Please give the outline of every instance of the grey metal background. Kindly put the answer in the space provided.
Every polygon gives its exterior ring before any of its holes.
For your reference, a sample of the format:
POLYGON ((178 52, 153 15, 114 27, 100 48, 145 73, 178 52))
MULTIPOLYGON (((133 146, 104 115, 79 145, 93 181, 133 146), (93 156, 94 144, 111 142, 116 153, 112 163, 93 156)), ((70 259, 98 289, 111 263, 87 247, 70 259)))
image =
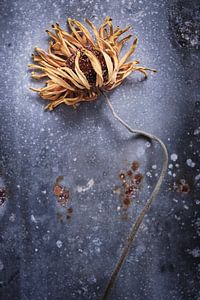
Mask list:
POLYGON ((200 113, 199 64, 200 26, 199 1, 162 1, 156 0, 124 1, 62 1, 24 1, 0 1, 1 10, 0 26, 1 30, 0 57, 1 62, 0 101, 0 161, 2 173, 1 184, 6 186, 9 193, 8 201, 0 207, 0 299, 40 300, 49 299, 100 299, 110 274, 116 262, 123 244, 131 225, 157 179, 156 174, 161 168, 161 150, 153 145, 149 147, 147 140, 132 136, 114 120, 107 107, 104 99, 100 98, 94 103, 83 104, 76 110, 63 106, 50 113, 43 110, 43 102, 27 88, 36 84, 30 80, 30 73, 26 70, 35 45, 46 48, 48 39, 44 29, 49 29, 52 23, 58 22, 64 27, 68 16, 82 21, 86 17, 93 20, 96 25, 100 24, 106 15, 112 16, 115 25, 124 26, 132 24, 134 34, 139 36, 139 42, 135 57, 141 60, 142 64, 159 70, 157 74, 149 76, 149 80, 141 82, 135 74, 110 95, 113 104, 119 114, 133 127, 142 129, 161 137, 167 145, 170 156, 173 152, 178 155, 178 160, 172 165, 175 178, 169 173, 158 197, 143 225, 112 293, 111 299, 143 300, 200 299, 199 288, 200 260, 200 218, 199 214, 200 202, 199 186, 195 177, 200 173, 199 164, 199 119, 200 113), (130 209, 128 221, 122 220, 118 211, 119 199, 111 190, 119 183, 118 174, 121 169, 126 168, 133 159, 139 160, 145 179, 139 196, 140 202, 130 209), (71 220, 61 224, 56 217, 59 208, 52 194, 52 185, 58 175, 65 175, 64 183, 70 187, 73 212, 71 220), (173 184, 176 179, 186 178, 191 187, 191 192, 185 196, 173 191, 173 184), (77 185, 84 185, 91 179, 95 180, 94 186, 84 194, 76 191, 77 185), (196 164, 193 168, 187 164, 187 159, 191 159, 196 164), (56 241, 62 241, 62 246, 58 248, 56 241), (152 165, 156 165, 158 169, 152 169, 152 165))

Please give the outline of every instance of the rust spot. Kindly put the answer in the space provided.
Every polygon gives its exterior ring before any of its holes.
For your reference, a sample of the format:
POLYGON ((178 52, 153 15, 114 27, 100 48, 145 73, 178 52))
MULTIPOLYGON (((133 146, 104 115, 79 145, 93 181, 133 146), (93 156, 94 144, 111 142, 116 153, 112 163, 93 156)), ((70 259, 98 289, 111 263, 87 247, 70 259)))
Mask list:
POLYGON ((63 176, 59 176, 56 180, 56 182, 54 184, 53 188, 53 192, 54 194, 57 198, 58 203, 63 206, 67 206, 66 205, 69 199, 69 191, 66 187, 61 185, 60 182, 62 179, 63 181, 63 176))

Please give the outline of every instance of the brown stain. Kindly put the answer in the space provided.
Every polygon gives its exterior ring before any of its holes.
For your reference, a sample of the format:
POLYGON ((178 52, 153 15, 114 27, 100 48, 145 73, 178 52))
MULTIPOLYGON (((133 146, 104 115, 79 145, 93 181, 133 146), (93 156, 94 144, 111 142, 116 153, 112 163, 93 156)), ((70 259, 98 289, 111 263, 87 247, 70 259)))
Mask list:
POLYGON ((69 205, 70 197, 70 193, 69 189, 65 186, 62 185, 61 182, 64 178, 64 176, 58 176, 53 186, 53 193, 54 195, 57 199, 57 204, 58 202, 60 206, 65 209, 65 212, 57 212, 57 220, 62 223, 64 223, 65 218, 68 219, 70 219, 73 212, 73 208, 71 207, 66 207, 69 205))

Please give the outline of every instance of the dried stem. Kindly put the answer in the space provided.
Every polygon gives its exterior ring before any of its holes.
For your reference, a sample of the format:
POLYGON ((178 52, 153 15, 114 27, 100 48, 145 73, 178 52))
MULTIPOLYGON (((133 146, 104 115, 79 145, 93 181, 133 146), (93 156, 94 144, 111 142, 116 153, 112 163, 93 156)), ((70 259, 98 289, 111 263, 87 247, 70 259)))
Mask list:
POLYGON ((103 296, 103 300, 107 300, 109 297, 112 288, 127 256, 132 245, 136 237, 138 231, 142 223, 145 216, 148 212, 152 204, 156 197, 165 176, 167 170, 168 164, 168 153, 165 145, 159 138, 144 131, 133 129, 124 121, 118 116, 114 110, 114 109, 107 94, 102 91, 102 95, 103 94, 110 109, 114 117, 124 126, 132 133, 134 133, 142 135, 152 140, 154 140, 159 143, 163 151, 163 163, 161 172, 158 180, 152 193, 141 212, 137 218, 135 223, 132 226, 127 239, 121 253, 121 255, 116 264, 113 272, 112 273, 106 288, 103 296))

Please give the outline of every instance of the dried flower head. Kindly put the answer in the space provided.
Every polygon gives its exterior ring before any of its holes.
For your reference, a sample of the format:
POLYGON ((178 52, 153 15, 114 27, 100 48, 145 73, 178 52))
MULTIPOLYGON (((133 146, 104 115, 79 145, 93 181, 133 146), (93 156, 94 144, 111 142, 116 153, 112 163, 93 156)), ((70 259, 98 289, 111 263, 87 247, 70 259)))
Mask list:
POLYGON ((78 21, 69 18, 68 23, 72 33, 65 32, 58 24, 52 25, 55 33, 46 30, 51 38, 49 45, 48 53, 39 48, 35 48, 37 55, 33 54, 33 60, 38 64, 30 64, 29 67, 40 72, 38 73, 32 72, 32 77, 36 79, 47 78, 45 87, 37 89, 31 88, 40 94, 41 98, 52 101, 47 106, 48 110, 52 110, 57 106, 62 103, 69 105, 75 105, 80 102, 85 101, 91 101, 97 99, 100 90, 111 90, 119 85, 132 71, 138 71, 142 73, 147 77, 147 70, 151 70, 140 65, 138 60, 127 62, 127 60, 133 53, 136 47, 137 41, 137 37, 133 42, 132 46, 124 56, 120 58, 121 49, 126 42, 133 36, 130 34, 119 40, 119 37, 131 28, 120 29, 119 27, 113 28, 112 19, 107 16, 98 31, 91 21, 86 19, 87 24, 92 28, 94 38, 86 27, 78 21))

